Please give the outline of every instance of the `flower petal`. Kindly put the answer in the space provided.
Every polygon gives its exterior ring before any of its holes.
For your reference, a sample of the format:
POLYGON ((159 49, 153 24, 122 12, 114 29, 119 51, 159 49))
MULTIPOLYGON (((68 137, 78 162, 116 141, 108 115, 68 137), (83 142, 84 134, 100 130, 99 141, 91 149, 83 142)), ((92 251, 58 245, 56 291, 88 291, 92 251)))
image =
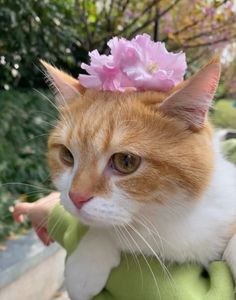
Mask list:
POLYGON ((108 43, 111 53, 110 55, 100 55, 98 51, 95 50, 89 53, 90 59, 90 65, 82 64, 81 68, 85 69, 89 75, 80 75, 79 79, 82 85, 89 88, 95 88, 99 90, 121 91, 125 91, 127 88, 137 90, 146 90, 167 91, 177 84, 182 81, 187 67, 185 55, 184 53, 172 53, 167 51, 164 43, 152 41, 149 35, 145 34, 138 35, 130 41, 123 38, 113 37, 108 43))

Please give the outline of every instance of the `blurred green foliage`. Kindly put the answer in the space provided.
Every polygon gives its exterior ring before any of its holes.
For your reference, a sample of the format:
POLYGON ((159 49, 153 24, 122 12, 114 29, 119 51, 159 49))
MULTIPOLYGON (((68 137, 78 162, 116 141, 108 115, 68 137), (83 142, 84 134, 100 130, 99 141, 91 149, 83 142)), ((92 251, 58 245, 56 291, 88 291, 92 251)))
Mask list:
POLYGON ((75 31, 73 13, 72 0, 43 0, 39 1, 31 0, 27 1, 21 0, 0 0, 0 66, 1 70, 0 77, 0 88, 8 89, 11 87, 15 87, 19 86, 23 87, 40 86, 43 84, 43 76, 39 75, 38 59, 42 58, 53 63, 59 62, 60 67, 66 65, 68 69, 72 64, 75 68, 75 56, 71 53, 73 48, 76 43, 75 37, 75 31))
MULTIPOLYGON (((168 50, 173 51, 184 50, 187 56, 188 66, 188 74, 194 73, 202 65, 215 53, 220 53, 224 46, 233 42, 236 37, 236 13, 228 1, 222 0, 212 1, 162 0, 103 0, 99 1, 89 0, 0 0, 0 89, 7 89, 21 87, 43 87, 43 80, 39 70, 39 57, 71 73, 75 76, 82 72, 80 64, 88 61, 88 51, 96 49, 100 52, 107 53, 107 41, 114 36, 123 36, 129 39, 137 35, 145 32, 150 34, 154 40, 159 40, 166 43, 168 50), (191 14, 186 14, 186 11, 191 11, 191 14)), ((233 76, 228 76, 230 83, 233 76)))
POLYGON ((213 114, 212 112, 211 118, 215 126, 221 128, 225 128, 236 129, 236 109, 234 106, 234 101, 229 99, 222 99, 224 100, 220 100, 215 104, 213 114))
POLYGON ((234 163, 236 164, 236 139, 230 139, 226 141, 223 144, 223 151, 228 159, 234 163))
POLYGON ((40 92, 20 92, 13 91, 9 92, 0 92, 0 129, 1 127, 0 136, 0 207, 0 239, 8 235, 11 230, 15 230, 20 227, 16 224, 12 224, 12 217, 9 208, 18 201, 24 201, 22 200, 32 201, 50 191, 49 177, 49 173, 46 166, 46 157, 47 133, 52 126, 56 116, 56 112, 51 103, 47 99, 48 95, 43 96, 40 92))

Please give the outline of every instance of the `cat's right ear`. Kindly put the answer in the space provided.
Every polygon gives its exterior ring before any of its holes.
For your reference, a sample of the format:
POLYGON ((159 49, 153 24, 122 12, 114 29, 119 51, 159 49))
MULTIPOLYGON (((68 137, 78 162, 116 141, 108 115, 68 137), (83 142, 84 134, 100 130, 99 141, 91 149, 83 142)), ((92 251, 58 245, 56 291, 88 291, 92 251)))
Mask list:
POLYGON ((84 93, 85 92, 85 88, 84 87, 80 85, 79 81, 66 73, 54 67, 48 63, 42 60, 40 60, 41 63, 46 70, 45 77, 46 75, 46 80, 51 88, 52 88, 55 94, 56 102, 57 100, 58 105, 65 105, 71 101, 72 101, 80 96, 79 95, 84 93))

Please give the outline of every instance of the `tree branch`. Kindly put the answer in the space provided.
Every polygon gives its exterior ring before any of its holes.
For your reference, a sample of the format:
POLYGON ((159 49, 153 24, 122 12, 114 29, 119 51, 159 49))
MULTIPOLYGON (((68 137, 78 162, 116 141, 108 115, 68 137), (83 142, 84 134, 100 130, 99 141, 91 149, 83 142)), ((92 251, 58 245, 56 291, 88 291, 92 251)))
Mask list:
POLYGON ((154 23, 153 39, 155 42, 158 41, 159 37, 159 7, 157 7, 156 10, 156 17, 154 23))
MULTIPOLYGON (((185 25, 185 26, 178 30, 172 33, 174 36, 175 34, 175 36, 180 34, 186 31, 187 31, 196 25, 197 25, 205 20, 206 16, 204 14, 203 18, 196 20, 190 24, 185 25)), ((224 2, 218 3, 216 4, 215 8, 218 8, 223 5, 228 1, 226 0, 222 1, 224 2)), ((169 39, 169 38, 167 35, 162 41, 166 43, 169 39)))
POLYGON ((84 23, 87 35, 88 45, 89 49, 89 51, 92 43, 92 41, 90 31, 89 32, 88 19, 86 13, 86 5, 85 0, 83 0, 83 11, 81 17, 84 23))
MULTIPOLYGON (((187 30, 188 30, 198 24, 201 20, 198 20, 189 25, 187 25, 176 31, 172 33, 172 34, 176 36, 177 35, 187 30)), ((169 39, 169 37, 167 36, 163 39, 161 40, 166 43, 169 39)))
MULTIPOLYGON (((182 48, 186 49, 190 49, 200 47, 198 48, 203 47, 219 44, 217 43, 221 43, 227 41, 232 40, 236 38, 236 34, 230 37, 224 38, 210 42, 196 44, 190 45, 183 45, 182 48)), ((175 48, 174 50, 176 50, 175 48)))
POLYGON ((126 0, 122 6, 121 7, 120 11, 123 13, 124 13, 130 1, 128 0, 126 0))
POLYGON ((171 5, 159 14, 159 17, 161 17, 171 10, 172 8, 178 4, 178 2, 182 1, 180 0, 175 0, 171 5))
MULTIPOLYGON (((95 40, 95 44, 98 44, 104 40, 105 37, 106 40, 110 38, 114 35, 122 35, 129 29, 133 26, 134 26, 136 22, 140 20, 143 16, 144 15, 151 9, 152 9, 153 6, 157 4, 160 0, 153 0, 137 17, 133 19, 133 21, 126 26, 123 30, 119 32, 111 33, 111 34, 104 37, 96 41, 95 40)), ((152 21, 153 23, 153 20, 152 21)))
MULTIPOLYGON (((200 33, 185 39, 185 42, 187 42, 195 40, 201 37, 208 36, 212 34, 212 28, 210 31, 200 32, 200 33)), ((224 32, 227 28, 228 25, 230 25, 226 23, 221 26, 214 28, 214 31, 217 31, 216 37, 217 35, 218 34, 224 32)))
POLYGON ((124 33, 129 29, 141 18, 149 11, 151 10, 153 6, 154 6, 160 2, 160 0, 153 0, 139 15, 135 18, 134 19, 131 23, 127 25, 121 33, 122 34, 124 33))
MULTIPOLYGON (((156 15, 155 17, 150 19, 145 22, 140 26, 134 30, 134 31, 129 34, 129 38, 133 36, 148 26, 155 21, 156 15)), ((173 3, 167 8, 159 14, 159 18, 164 15, 169 11, 180 1, 182 0, 175 0, 174 3, 173 3)))

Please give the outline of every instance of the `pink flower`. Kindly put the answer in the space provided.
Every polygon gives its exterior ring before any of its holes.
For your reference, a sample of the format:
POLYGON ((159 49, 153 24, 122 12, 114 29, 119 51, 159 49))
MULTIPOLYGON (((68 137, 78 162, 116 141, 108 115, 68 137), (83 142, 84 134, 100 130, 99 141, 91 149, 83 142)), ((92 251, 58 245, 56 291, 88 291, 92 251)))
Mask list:
POLYGON ((211 6, 203 8, 203 12, 204 12, 206 16, 214 16, 215 14, 215 8, 211 6))
POLYGON ((164 43, 152 41, 149 35, 144 34, 137 36, 130 41, 123 38, 114 37, 107 43, 112 53, 109 55, 100 55, 97 50, 90 52, 89 55, 91 60, 90 65, 82 64, 81 67, 86 70, 89 75, 79 75, 80 84, 88 88, 94 88, 99 90, 122 91, 128 88, 131 88, 135 90, 148 90, 167 91, 183 80, 183 79, 187 66, 184 53, 171 53, 166 50, 164 43))

